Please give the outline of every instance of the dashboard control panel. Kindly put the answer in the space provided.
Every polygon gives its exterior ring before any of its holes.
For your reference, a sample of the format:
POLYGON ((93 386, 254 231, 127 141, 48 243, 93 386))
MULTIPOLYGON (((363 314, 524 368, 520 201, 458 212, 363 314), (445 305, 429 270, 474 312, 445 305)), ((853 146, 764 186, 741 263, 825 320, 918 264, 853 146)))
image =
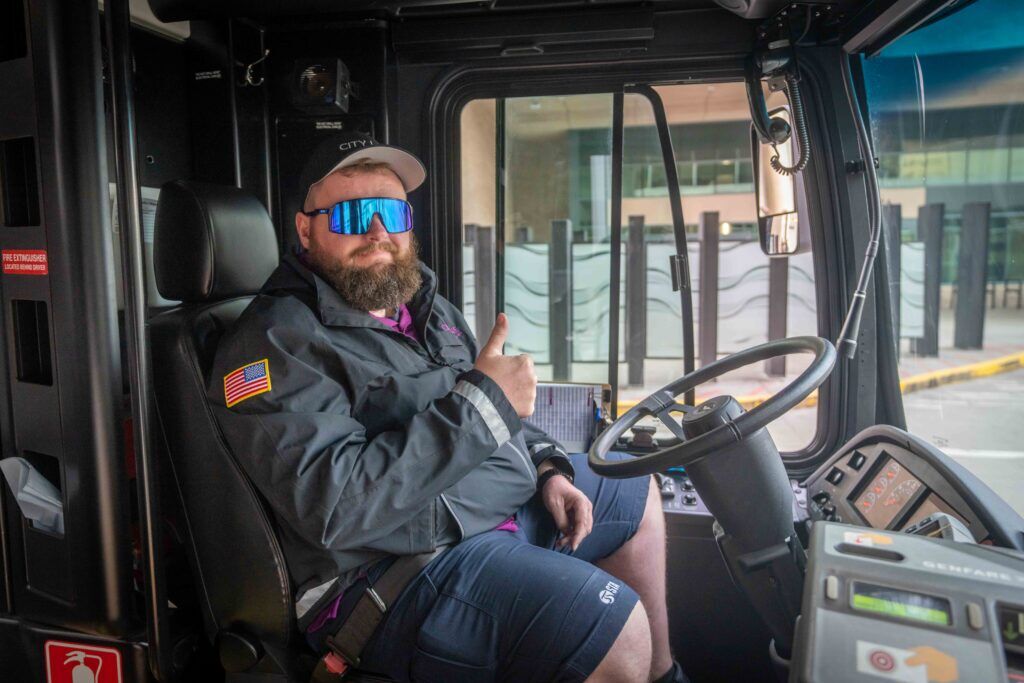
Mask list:
MULTIPOLYGON (((926 683, 932 681, 1021 682, 1024 674, 1024 553, 1005 549, 819 521, 812 527, 807 577, 790 673, 790 682, 847 682, 891 680, 926 683)), ((862 497, 862 489, 852 492, 854 502, 862 497)), ((885 511, 883 517, 902 514, 885 511)), ((877 472, 886 472, 886 463, 877 472)))
POLYGON ((663 509, 667 512, 674 513, 691 513, 706 516, 711 516, 692 483, 683 468, 671 468, 667 473, 658 475, 661 488, 663 509))
POLYGON ((855 448, 835 455, 804 483, 811 503, 810 516, 814 519, 843 522, 884 530, 906 530, 915 534, 920 523, 939 513, 948 515, 966 527, 975 542, 981 542, 989 536, 988 531, 967 503, 943 475, 924 458, 894 443, 880 442, 855 448))

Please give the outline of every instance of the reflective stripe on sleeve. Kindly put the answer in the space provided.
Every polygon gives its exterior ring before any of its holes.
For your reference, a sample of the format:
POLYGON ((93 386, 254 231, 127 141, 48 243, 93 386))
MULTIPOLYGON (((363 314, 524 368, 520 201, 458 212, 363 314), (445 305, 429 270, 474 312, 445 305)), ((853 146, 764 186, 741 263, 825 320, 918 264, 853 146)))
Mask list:
POLYGON ((566 453, 559 447, 555 444, 548 442, 539 442, 530 447, 530 451, 531 455, 536 456, 545 450, 550 448, 553 449, 555 453, 563 456, 568 457, 566 453))
POLYGON ((492 436, 499 446, 508 441, 512 437, 505 422, 492 402, 480 388, 465 380, 461 380, 455 386, 452 391, 466 399, 479 411, 492 436))

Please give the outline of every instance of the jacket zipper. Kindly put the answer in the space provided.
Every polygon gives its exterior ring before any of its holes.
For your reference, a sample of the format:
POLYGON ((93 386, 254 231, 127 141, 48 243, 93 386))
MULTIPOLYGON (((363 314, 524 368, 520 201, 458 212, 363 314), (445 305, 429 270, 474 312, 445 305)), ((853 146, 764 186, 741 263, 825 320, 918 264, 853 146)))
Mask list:
POLYGON ((458 527, 460 535, 460 540, 465 539, 465 532, 462 524, 445 495, 442 493, 440 497, 443 503, 455 521, 458 527))

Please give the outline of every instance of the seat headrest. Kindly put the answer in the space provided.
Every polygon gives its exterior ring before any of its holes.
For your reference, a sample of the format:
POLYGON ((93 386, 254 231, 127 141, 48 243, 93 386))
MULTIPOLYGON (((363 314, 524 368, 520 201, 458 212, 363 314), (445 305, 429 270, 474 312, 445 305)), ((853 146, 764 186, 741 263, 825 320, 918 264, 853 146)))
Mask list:
POLYGON ((164 298, 188 302, 211 301, 256 293, 277 266, 279 258, 276 234, 265 208, 257 199, 239 188, 176 179, 164 184, 161 190, 155 218, 154 268, 158 290, 164 298))

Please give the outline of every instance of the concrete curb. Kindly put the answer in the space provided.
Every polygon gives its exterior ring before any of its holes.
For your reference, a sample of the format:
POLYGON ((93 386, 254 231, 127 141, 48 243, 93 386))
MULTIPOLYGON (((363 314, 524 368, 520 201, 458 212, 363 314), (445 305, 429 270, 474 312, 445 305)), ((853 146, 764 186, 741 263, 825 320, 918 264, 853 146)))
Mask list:
MULTIPOLYGON (((1024 351, 996 358, 961 366, 936 370, 905 378, 900 381, 901 394, 908 394, 927 389, 996 375, 1024 368, 1024 351)), ((753 395, 735 397, 745 410, 750 410, 770 398, 771 394, 757 394, 753 395)), ((817 406, 818 394, 816 390, 797 406, 799 408, 817 406)), ((639 401, 618 401, 619 415, 636 405, 639 401)))

